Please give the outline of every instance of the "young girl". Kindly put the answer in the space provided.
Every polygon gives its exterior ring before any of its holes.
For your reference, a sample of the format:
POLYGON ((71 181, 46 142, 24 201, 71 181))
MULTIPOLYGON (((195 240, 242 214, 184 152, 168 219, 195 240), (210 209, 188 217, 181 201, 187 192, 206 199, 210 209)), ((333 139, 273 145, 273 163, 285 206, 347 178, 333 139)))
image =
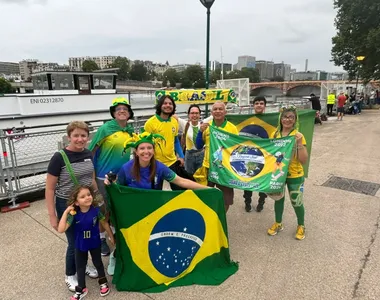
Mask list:
MULTIPOLYGON (((289 196, 297 217, 298 225, 296 232, 295 238, 302 241, 305 237, 304 216, 305 213, 303 201, 304 179, 304 171, 302 165, 306 163, 308 159, 308 153, 306 147, 306 141, 303 135, 298 130, 298 115, 295 107, 291 106, 290 107, 284 108, 280 111, 280 119, 278 128, 271 138, 279 138, 287 136, 295 136, 296 141, 294 155, 290 161, 286 183, 289 192, 289 196)), ((268 229, 268 234, 272 236, 276 235, 278 232, 283 230, 282 219, 284 208, 285 195, 279 200, 274 203, 275 213, 275 218, 276 220, 272 227, 268 229)))
POLYGON ((104 227, 110 238, 110 242, 114 245, 114 240, 113 235, 108 223, 104 221, 104 217, 100 211, 100 209, 94 202, 94 194, 91 188, 86 186, 80 185, 74 189, 70 197, 67 208, 64 212, 58 226, 58 232, 63 233, 72 225, 74 225, 75 237, 75 250, 76 268, 78 279, 78 285, 75 289, 76 293, 71 298, 71 300, 79 300, 84 298, 88 292, 85 282, 85 273, 88 257, 90 251, 93 263, 97 270, 99 275, 100 295, 105 297, 110 291, 107 280, 105 276, 104 267, 101 258, 101 244, 99 228, 99 221, 104 227))

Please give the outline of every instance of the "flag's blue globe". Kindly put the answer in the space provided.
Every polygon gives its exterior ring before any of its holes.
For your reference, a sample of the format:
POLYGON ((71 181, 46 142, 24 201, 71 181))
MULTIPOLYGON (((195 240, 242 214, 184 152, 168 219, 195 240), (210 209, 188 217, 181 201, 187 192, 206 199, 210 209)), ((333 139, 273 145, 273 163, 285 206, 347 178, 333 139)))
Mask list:
POLYGON ((234 172, 241 177, 250 178, 257 176, 264 168, 265 160, 264 155, 261 150, 253 146, 240 145, 239 147, 235 148, 232 152, 230 156, 230 164, 234 172))
POLYGON ((205 221, 200 213, 192 209, 181 209, 170 212, 159 220, 154 227, 150 236, 148 249, 150 258, 153 265, 161 274, 173 278, 178 276, 189 267, 191 262, 202 245, 205 235, 205 221))
POLYGON ((241 129, 239 133, 239 135, 244 136, 255 138, 257 137, 262 138, 269 138, 269 136, 266 130, 262 127, 258 125, 255 125, 251 124, 253 125, 248 125, 241 129))

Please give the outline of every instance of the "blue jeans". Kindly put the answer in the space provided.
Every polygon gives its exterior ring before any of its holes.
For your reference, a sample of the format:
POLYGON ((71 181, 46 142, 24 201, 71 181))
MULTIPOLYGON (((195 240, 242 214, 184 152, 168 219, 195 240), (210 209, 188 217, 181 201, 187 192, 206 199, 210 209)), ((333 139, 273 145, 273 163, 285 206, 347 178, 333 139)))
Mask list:
POLYGON ((204 150, 186 150, 185 157, 185 169, 188 173, 193 174, 195 173, 197 169, 201 167, 203 162, 204 156, 204 150))
MULTIPOLYGON (((68 243, 66 254, 66 276, 72 276, 76 274, 75 253, 75 233, 74 226, 70 226, 65 232, 68 243)), ((56 210, 58 219, 60 219, 62 216, 67 207, 67 200, 62 198, 56 197, 56 210)))

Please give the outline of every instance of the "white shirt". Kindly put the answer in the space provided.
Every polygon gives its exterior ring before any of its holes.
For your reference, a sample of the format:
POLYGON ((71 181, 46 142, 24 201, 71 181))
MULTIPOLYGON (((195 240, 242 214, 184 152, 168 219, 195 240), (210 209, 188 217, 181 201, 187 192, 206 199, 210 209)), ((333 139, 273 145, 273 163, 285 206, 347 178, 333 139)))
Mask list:
MULTIPOLYGON (((186 148, 188 149, 186 150, 198 150, 195 145, 193 141, 193 132, 192 127, 196 127, 200 128, 200 126, 201 122, 198 122, 199 123, 195 126, 190 122, 190 125, 186 135, 186 144, 190 143, 192 145, 191 149, 186 148)), ((179 126, 179 131, 181 131, 184 135, 185 128, 188 121, 184 119, 180 118, 178 118, 179 126)), ((202 121, 203 123, 207 123, 213 119, 213 118, 214 117, 210 116, 208 117, 202 121)))

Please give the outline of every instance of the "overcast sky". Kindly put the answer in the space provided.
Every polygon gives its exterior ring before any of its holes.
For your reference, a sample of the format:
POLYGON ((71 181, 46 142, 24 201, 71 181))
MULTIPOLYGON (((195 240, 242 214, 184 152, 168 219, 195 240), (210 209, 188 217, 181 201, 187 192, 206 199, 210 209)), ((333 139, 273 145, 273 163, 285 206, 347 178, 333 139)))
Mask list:
MULTIPOLYGON (((8 0, 0 0, 0 61, 12 61, 17 62, 23 59, 35 58, 45 62, 56 62, 68 64, 68 57, 76 56, 121 55, 131 59, 150 60, 164 63, 167 59, 171 65, 179 63, 205 63, 206 27, 206 10, 198 0, 8 0)), ((221 61, 221 46, 225 63, 236 63, 238 55, 253 55, 258 60, 270 60, 288 63, 298 70, 304 70, 305 59, 309 58, 309 70, 321 69, 326 71, 341 70, 330 62, 331 38, 335 33, 334 24, 335 13, 332 0, 216 0, 211 10, 211 42, 210 59, 221 61)))

